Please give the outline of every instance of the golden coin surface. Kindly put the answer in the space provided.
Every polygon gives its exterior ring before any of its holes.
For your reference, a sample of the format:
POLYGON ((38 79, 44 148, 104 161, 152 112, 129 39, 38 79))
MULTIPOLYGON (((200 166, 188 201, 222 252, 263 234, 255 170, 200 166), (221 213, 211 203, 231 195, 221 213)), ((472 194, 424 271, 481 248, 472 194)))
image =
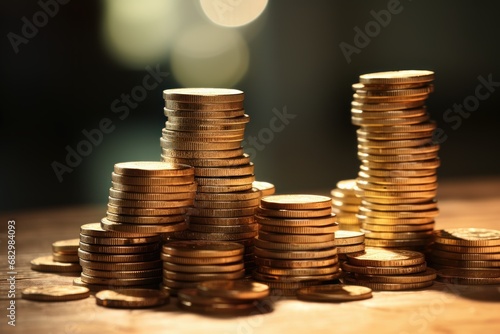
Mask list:
POLYGON ((410 96, 417 96, 426 95, 434 91, 434 86, 431 84, 423 86, 417 88, 399 89, 395 89, 389 90, 385 89, 381 90, 363 89, 365 87, 360 87, 360 89, 356 89, 356 93, 363 96, 378 97, 392 97, 399 96, 403 97, 410 96))
POLYGON ((412 247, 413 246, 428 246, 431 242, 432 238, 414 239, 375 239, 365 236, 365 245, 372 247, 384 247, 396 249, 412 247))
POLYGON ((406 133, 402 132, 388 133, 373 132, 365 131, 361 128, 356 131, 358 138, 358 142, 360 138, 364 140, 392 141, 405 140, 413 140, 422 139, 426 138, 427 140, 432 139, 433 131, 429 131, 413 132, 406 133))
POLYGON ((196 200, 194 203, 194 207, 201 208, 224 209, 242 208, 253 207, 258 207, 260 200, 257 198, 248 200, 230 201, 206 200, 196 200))
POLYGON ((297 210, 291 209, 272 209, 260 207, 257 209, 257 213, 262 216, 268 217, 287 218, 314 218, 327 217, 331 216, 331 210, 330 199, 329 202, 329 207, 325 208, 315 209, 301 209, 297 210))
POLYGON ((162 161, 168 161, 184 163, 191 165, 195 167, 200 167, 207 168, 212 167, 216 168, 227 167, 242 165, 248 164, 250 161, 250 157, 246 154, 230 158, 185 158, 167 157, 162 155, 162 161))
POLYGON ((389 267, 383 267, 359 266, 350 264, 346 262, 344 262, 340 265, 343 271, 362 274, 385 275, 403 275, 417 273, 426 271, 427 266, 425 262, 420 264, 411 266, 389 267))
POLYGON ((246 216, 253 215, 256 209, 255 207, 243 208, 222 209, 202 208, 197 208, 191 207, 188 211, 189 216, 204 217, 218 217, 225 218, 246 216))
POLYGON ((116 308, 143 308, 161 306, 169 301, 169 296, 162 291, 150 289, 123 289, 119 290, 104 290, 96 293, 96 304, 102 306, 116 308))
POLYGON ((433 280, 423 282, 413 283, 377 283, 366 281, 356 279, 344 278, 345 283, 352 284, 356 284, 368 287, 375 291, 401 291, 419 289, 430 287, 433 283, 433 280))
POLYGON ((297 292, 297 298, 301 300, 320 302, 342 302, 360 300, 372 298, 372 290, 368 287, 352 285, 332 284, 322 285, 301 288, 297 292))
POLYGON ((152 261, 158 259, 159 255, 158 252, 154 252, 138 254, 115 254, 93 253, 89 252, 79 249, 78 254, 79 258, 85 260, 99 262, 135 262, 152 261))
POLYGON ((400 275, 380 275, 360 274, 356 274, 351 277, 357 280, 375 283, 404 283, 402 284, 427 282, 436 279, 436 270, 431 268, 427 268, 424 272, 410 274, 400 275))
POLYGON ((458 253, 433 249, 432 251, 432 255, 438 257, 446 259, 462 260, 471 261, 489 261, 491 260, 496 261, 500 261, 500 253, 458 253))
POLYGON ((301 268, 277 268, 265 266, 258 266, 256 270, 260 273, 269 275, 284 276, 304 276, 325 275, 334 274, 339 272, 339 268, 338 264, 330 266, 325 267, 301 268))
POLYGON ((161 147, 166 149, 181 150, 198 150, 202 151, 204 150, 211 151, 218 151, 231 150, 238 149, 241 145, 241 140, 222 142, 198 141, 171 141, 160 137, 160 143, 161 147))
POLYGON ((54 261, 60 262, 73 263, 77 263, 79 259, 78 260, 78 256, 76 252, 73 254, 63 253, 53 252, 52 257, 54 261))
MULTIPOLYGON (((94 292, 102 291, 103 290, 116 289, 131 288, 129 287, 119 286, 107 284, 92 284, 81 281, 81 277, 78 277, 73 280, 73 285, 76 286, 85 287, 94 292)), ((158 283, 154 283, 156 284, 137 285, 131 286, 134 288, 153 289, 157 289, 158 287, 158 283)))
POLYGON ((423 254, 419 252, 400 250, 393 250, 370 247, 365 247, 365 253, 361 255, 347 255, 348 261, 351 264, 361 266, 370 266, 379 267, 377 266, 389 267, 410 266, 420 264, 425 261, 423 254))
POLYGON ((207 186, 199 185, 198 188, 198 193, 229 193, 242 191, 246 191, 252 189, 252 183, 247 183, 249 184, 233 185, 225 185, 207 186))
POLYGON ((319 284, 325 281, 331 281, 340 277, 342 273, 336 272, 330 274, 314 275, 273 275, 260 273, 259 271, 254 270, 252 273, 252 277, 256 280, 262 282, 278 282, 283 283, 306 282, 316 282, 319 284))
POLYGON ((259 266, 263 266, 281 268, 304 268, 323 267, 330 266, 334 265, 338 263, 338 258, 337 255, 325 258, 306 259, 308 260, 272 259, 259 257, 255 257, 255 263, 259 266))
POLYGON ((455 268, 474 268, 478 269, 495 268, 500 268, 500 260, 458 260, 440 257, 436 256, 437 255, 432 254, 430 258, 431 262, 434 264, 442 265, 455 268))
POLYGON ((150 217, 145 220, 153 218, 160 218, 155 222, 159 222, 162 216, 163 216, 163 219, 172 219, 170 218, 165 218, 164 216, 183 215, 187 213, 187 207, 160 208, 139 208, 118 206, 112 204, 108 204, 106 213, 118 216, 115 220, 120 218, 123 219, 123 222, 130 221, 138 223, 143 219, 139 216, 150 217))
POLYGON ((197 286, 202 295, 213 297, 236 299, 237 300, 254 300, 263 298, 268 296, 270 291, 268 285, 256 282, 245 280, 215 280, 211 281, 202 282, 197 286))
POLYGON ((405 232, 376 232, 364 229, 360 230, 365 233, 366 238, 373 239, 397 240, 410 240, 430 238, 432 237, 432 230, 425 231, 405 232))
POLYGON ((240 243, 244 240, 248 240, 251 241, 257 235, 257 231, 238 233, 211 233, 199 232, 187 230, 182 230, 184 231, 174 233, 174 236, 179 239, 188 240, 192 239, 197 240, 225 241, 236 241, 240 243))
POLYGON ((187 257, 215 257, 234 256, 243 254, 245 248, 241 244, 234 242, 210 241, 195 240, 191 241, 171 241, 164 244, 162 249, 163 253, 174 256, 187 257))
POLYGON ((152 277, 130 278, 105 278, 95 277, 89 276, 83 273, 82 273, 80 277, 82 282, 85 283, 90 284, 105 285, 122 287, 129 286, 146 285, 157 284, 161 282, 161 276, 152 277))
POLYGON ((447 283, 458 284, 472 285, 495 284, 500 284, 500 269, 442 269, 437 272, 437 280, 447 283))
POLYGON ((191 103, 222 103, 244 101, 244 92, 236 89, 216 88, 176 88, 163 91, 163 99, 191 103))
POLYGON ((191 199, 195 196, 195 192, 168 193, 147 193, 131 192, 127 192, 110 188, 109 191, 109 196, 119 199, 132 200, 140 200, 144 201, 146 200, 159 201, 182 200, 187 199, 191 199))
POLYGON ((38 257, 30 261, 31 269, 34 270, 44 272, 80 272, 82 268, 81 268, 80 264, 72 262, 60 262, 54 261, 52 255, 48 256, 38 257))
POLYGON ((408 84, 423 83, 430 82, 434 80, 434 72, 427 70, 400 70, 396 71, 378 72, 364 74, 360 75, 360 82, 364 85, 378 85, 382 84, 386 85, 397 84, 408 84))
POLYGON ((197 303, 186 301, 181 298, 178 302, 179 308, 186 311, 198 313, 202 314, 206 314, 228 316, 247 315, 257 309, 253 302, 243 303, 215 303, 213 302, 209 305, 201 303, 197 303))
POLYGON ((57 242, 52 243, 52 251, 54 252, 67 253, 76 253, 78 249, 78 247, 79 239, 75 238, 77 239, 72 239, 56 241, 57 242))
POLYGON ((228 150, 208 150, 204 151, 194 150, 186 150, 168 149, 162 148, 162 155, 166 157, 178 158, 185 159, 228 159, 232 158, 241 157, 244 153, 243 148, 239 147, 234 149, 228 150))
POLYGON ((84 287, 80 287, 69 285, 49 285, 45 286, 39 286, 31 287, 27 288, 22 291, 22 298, 24 299, 40 301, 48 301, 52 302, 59 301, 66 301, 84 299, 90 297, 90 290, 84 287))
POLYGON ((260 225, 260 231, 270 232, 274 233, 291 234, 295 234, 299 235, 308 234, 314 235, 315 234, 320 234, 335 233, 339 228, 338 224, 334 222, 334 224, 317 227, 305 226, 284 226, 260 225))
POLYGON ((165 269, 163 272, 163 277, 167 279, 179 281, 192 282, 197 282, 209 280, 215 280, 236 279, 240 279, 244 278, 245 274, 245 269, 238 270, 233 272, 211 273, 195 273, 197 274, 189 273, 183 273, 171 271, 165 269))
POLYGON ((389 102, 371 103, 359 102, 354 99, 351 103, 352 108, 357 109, 368 111, 375 111, 396 110, 411 109, 424 106, 425 101, 423 100, 411 101, 389 102))
POLYGON ((207 217, 189 216, 189 223, 198 224, 208 225, 225 226, 237 225, 254 224, 256 221, 254 215, 246 215, 248 216, 230 217, 207 217))
POLYGON ((192 289, 183 289, 178 292, 178 298, 183 301, 188 302, 199 305, 205 305, 209 306, 213 304, 234 304, 236 305, 241 303, 241 300, 237 300, 229 298, 211 297, 202 295, 200 290, 194 288, 192 289))
POLYGON ((337 249, 334 247, 327 249, 321 249, 302 251, 290 251, 270 250, 262 248, 256 247, 254 249, 254 254, 262 258, 283 259, 312 259, 329 257, 337 255, 337 249))
POLYGON ((135 271, 156 269, 161 267, 162 261, 159 259, 145 261, 133 262, 104 262, 87 260, 80 258, 80 265, 84 268, 95 270, 110 271, 135 271))
POLYGON ((243 256, 242 254, 238 255, 226 256, 223 255, 218 257, 187 257, 175 255, 165 254, 167 253, 161 253, 161 259, 166 262, 183 265, 208 265, 227 264, 231 263, 242 262, 243 256))
POLYGON ((259 189, 261 192, 262 196, 266 196, 273 195, 275 192, 275 186, 271 183, 263 181, 254 181, 252 184, 253 187, 259 189))
POLYGON ((287 194, 283 195, 277 195, 265 196, 261 198, 261 205, 263 208, 274 209, 291 209, 297 210, 318 209, 329 208, 331 204, 331 198, 329 197, 317 195, 299 194, 287 194))
POLYGON ((167 123, 176 124, 176 125, 203 126, 210 125, 225 126, 230 125, 230 126, 246 124, 250 121, 250 115, 245 114, 239 117, 223 118, 202 118, 204 119, 199 118, 185 117, 171 116, 169 117, 167 123))
POLYGON ((108 197, 108 204, 116 206, 131 208, 155 208, 159 209, 174 208, 184 207, 192 205, 194 202, 194 198, 187 199, 183 200, 156 201, 149 201, 129 200, 119 199, 111 197, 108 197))
POLYGON ((149 185, 145 186, 139 185, 125 185, 118 182, 112 182, 112 189, 118 190, 126 192, 147 193, 178 193, 195 192, 197 189, 197 184, 194 182, 190 184, 184 185, 169 185, 165 186, 157 185, 149 185))
POLYGON ((354 231, 339 230, 335 232, 335 245, 337 246, 341 246, 357 244, 365 242, 364 241, 364 233, 355 231, 354 231))
POLYGON ((268 232, 261 230, 258 233, 259 239, 266 241, 274 242, 291 243, 316 243, 332 241, 335 239, 334 233, 318 234, 308 234, 310 235, 302 234, 283 234, 268 232))
POLYGON ((433 249, 436 249, 450 252, 461 253, 476 253, 474 254, 483 253, 500 253, 500 246, 460 246, 437 243, 434 243, 432 246, 433 249))
POLYGON ((150 186, 158 186, 181 185, 188 185, 194 183, 194 174, 190 175, 183 176, 161 177, 135 176, 128 176, 117 174, 114 171, 111 176, 112 182, 115 182, 127 185, 150 186))
POLYGON ((335 241, 333 240, 328 241, 324 242, 298 243, 280 242, 275 242, 259 239, 261 238, 257 237, 253 241, 255 246, 258 247, 269 250, 294 251, 298 251, 313 250, 320 249, 331 248, 335 246, 335 241))
POLYGON ((361 227, 363 229, 378 232, 389 232, 393 233, 402 232, 410 232, 427 231, 431 231, 434 227, 435 223, 423 224, 406 225, 400 224, 402 225, 391 225, 373 224, 369 224, 363 223, 361 227))
POLYGON ((190 166, 181 164, 174 164, 156 161, 135 161, 131 162, 126 162, 116 163, 114 166, 114 173, 127 176, 158 177, 162 177, 185 176, 194 175, 194 168, 190 166))
MULTIPOLYGON (((209 112, 214 112, 219 111, 221 112, 231 110, 236 110, 243 109, 244 106, 243 101, 231 102, 207 103, 201 103, 181 102, 170 100, 165 100, 165 107, 169 109, 174 110, 200 112, 204 111, 209 112)), ((190 117, 188 116, 182 116, 185 117, 190 117)))
POLYGON ((256 179, 254 175, 245 175, 243 176, 221 177, 196 177, 196 181, 199 186, 230 186, 247 185, 251 186, 252 182, 256 179))
POLYGON ((115 214, 108 211, 106 214, 107 219, 110 221, 120 223, 143 224, 150 224, 154 225, 159 224, 175 223, 184 221, 186 217, 184 214, 176 214, 160 216, 136 216, 115 214))
POLYGON ((500 246, 500 231, 498 230, 479 228, 457 228, 453 229, 448 229, 436 230, 434 233, 434 238, 435 242, 445 244, 460 246, 500 246))
POLYGON ((128 237, 132 238, 143 237, 157 237, 153 234, 131 233, 122 233, 103 230, 100 223, 90 223, 86 224, 80 226, 80 234, 93 237, 111 237, 109 238, 117 237, 128 238, 128 237))
POLYGON ((211 118, 211 119, 239 117, 244 115, 245 111, 242 104, 228 104, 223 106, 224 109, 217 110, 218 105, 214 107, 214 105, 201 105, 205 110, 200 109, 196 110, 193 108, 199 108, 201 106, 195 105, 190 104, 186 105, 183 105, 194 109, 189 110, 185 109, 176 109, 164 108, 164 115, 168 117, 188 117, 204 119, 211 118))
POLYGON ((251 224, 235 225, 227 226, 229 225, 210 225, 190 223, 189 226, 189 230, 192 231, 210 233, 228 233, 226 234, 240 233, 255 232, 259 230, 259 225, 256 223, 251 224))
POLYGON ((169 262, 163 262, 163 268, 167 270, 176 272, 181 273, 198 274, 207 273, 218 273, 233 272, 240 271, 244 269, 244 263, 240 262, 224 264, 206 265, 187 265, 177 264, 169 262))
POLYGON ((170 233, 185 230, 188 226, 187 222, 185 221, 167 224, 157 224, 153 225, 143 224, 129 224, 119 223, 111 221, 104 217, 101 221, 101 225, 105 230, 117 232, 128 233, 147 234, 170 233))
POLYGON ((256 188, 249 189, 251 190, 232 193, 197 193, 195 199, 195 200, 210 201, 243 201, 255 199, 259 199, 261 195, 260 194, 260 190, 256 188))
POLYGON ((223 177, 234 176, 253 175, 254 171, 254 163, 248 163, 250 164, 236 166, 224 167, 219 168, 215 167, 210 167, 206 168, 202 167, 197 167, 195 170, 195 175, 199 177, 223 177))
POLYGON ((256 219, 259 224, 273 226, 301 227, 313 226, 317 227, 335 224, 336 220, 336 215, 332 214, 324 218, 295 219, 273 218, 260 216, 256 216, 256 219))
MULTIPOLYGON (((340 255, 341 254, 359 254, 364 253, 365 246, 363 242, 359 244, 346 245, 340 246, 336 246, 338 254, 340 255)), ((352 232, 356 232, 358 231, 354 231, 352 232)))
POLYGON ((79 248, 82 250, 95 253, 110 254, 131 254, 151 252, 156 251, 160 249, 159 243, 155 243, 139 245, 116 246, 104 245, 100 245, 88 244, 80 241, 79 248))
POLYGON ((161 268, 158 268, 146 270, 134 270, 126 271, 104 270, 96 270, 83 267, 82 269, 82 273, 92 277, 105 278, 120 278, 118 279, 134 278, 160 277, 162 274, 161 268))

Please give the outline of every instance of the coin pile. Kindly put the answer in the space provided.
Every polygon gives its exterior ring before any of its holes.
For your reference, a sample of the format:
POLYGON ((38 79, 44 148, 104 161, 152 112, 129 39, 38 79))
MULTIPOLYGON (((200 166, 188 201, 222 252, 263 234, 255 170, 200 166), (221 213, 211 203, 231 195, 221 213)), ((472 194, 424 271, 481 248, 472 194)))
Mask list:
POLYGON ((55 241, 52 245, 52 256, 47 256, 37 257, 31 261, 31 269, 38 271, 58 273, 63 272, 69 273, 70 272, 75 272, 80 273, 82 268, 79 263, 78 253, 79 239, 70 239, 66 240, 55 241))
POLYGON ((194 207, 189 210, 189 226, 187 230, 175 234, 175 239, 230 241, 240 242, 246 246, 246 258, 249 268, 253 266, 251 244, 258 227, 254 218, 254 213, 259 203, 260 191, 251 185, 255 181, 254 166, 248 154, 244 154, 241 144, 244 138, 244 131, 249 118, 244 109, 244 92, 233 89, 211 88, 183 88, 164 90, 165 107, 164 112, 168 119, 163 130, 160 142, 162 149, 161 159, 168 162, 186 164, 194 166, 195 179, 198 185, 194 207))
POLYGON ((261 313, 265 313, 272 310, 264 308, 266 306, 257 304, 269 295, 269 287, 261 283, 244 280, 212 280, 199 283, 196 288, 183 289, 178 292, 178 306, 182 309, 194 312, 216 315, 242 315, 257 310, 261 313))
POLYGON ((176 295, 178 290, 186 288, 195 288, 201 282, 209 280, 231 280, 243 278, 245 274, 244 264, 243 259, 244 249, 243 245, 234 242, 212 241, 195 240, 187 241, 178 240, 166 242, 163 246, 161 256, 163 263, 163 280, 162 289, 172 295, 176 295))
POLYGON ((160 257, 161 239, 160 235, 117 232, 103 230, 99 223, 83 224, 80 229, 80 240, 78 254, 82 268, 81 276, 75 279, 73 284, 87 287, 92 291, 97 291, 114 288, 158 288, 158 283, 160 283, 162 270, 160 257))
POLYGON ((374 290, 387 291, 397 291, 423 288, 431 286, 436 276, 435 270, 431 268, 427 268, 424 255, 420 252, 405 250, 388 249, 372 247, 365 247, 365 254, 355 255, 347 254, 347 261, 341 264, 342 270, 348 274, 342 278, 345 284, 354 284, 368 287, 374 290))
POLYGON ((353 124, 361 127, 357 130, 358 148, 358 158, 362 161, 357 179, 358 194, 362 199, 358 217, 366 237, 366 245, 373 246, 423 250, 430 242, 434 225, 434 218, 439 214, 435 198, 437 191, 437 181, 436 170, 440 163, 438 156, 439 145, 433 143, 433 132, 436 128, 436 123, 430 120, 425 105, 426 98, 433 90, 434 72, 424 70, 405 70, 364 74, 360 76, 360 82, 353 85, 354 93, 351 112, 353 124))
POLYGON ((254 241, 254 251, 257 267, 253 274, 254 279, 265 284, 285 295, 294 295, 298 288, 329 282, 339 277, 337 250, 335 246, 335 233, 338 229, 338 225, 335 220, 335 216, 331 211, 331 198, 325 196, 293 194, 286 195, 275 195, 263 197, 256 217, 260 227, 258 236, 254 241))
POLYGON ((109 198, 106 217, 101 220, 102 227, 106 230, 127 233, 151 234, 170 233, 187 228, 186 215, 187 208, 193 204, 196 188, 194 181, 194 168, 188 165, 149 161, 138 161, 118 163, 114 165, 114 171, 112 175, 112 186, 109 190, 109 198))
POLYGON ((443 229, 434 231, 434 242, 431 247, 430 262, 432 267, 438 269, 452 268, 461 269, 480 270, 475 274, 468 273, 467 279, 471 278, 481 278, 485 270, 500 270, 500 231, 496 230, 480 228, 456 228, 452 229, 443 229))
POLYGON ((336 215, 339 228, 344 230, 359 231, 360 229, 360 224, 357 217, 361 200, 356 194, 355 190, 356 186, 356 179, 349 179, 347 180, 342 180, 336 183, 336 188, 331 190, 332 202, 332 210, 336 215))
POLYGON ((364 234, 363 232, 344 230, 339 230, 335 232, 335 246, 337 249, 339 260, 345 260, 348 254, 353 255, 357 255, 363 253, 365 248, 364 239, 364 234))

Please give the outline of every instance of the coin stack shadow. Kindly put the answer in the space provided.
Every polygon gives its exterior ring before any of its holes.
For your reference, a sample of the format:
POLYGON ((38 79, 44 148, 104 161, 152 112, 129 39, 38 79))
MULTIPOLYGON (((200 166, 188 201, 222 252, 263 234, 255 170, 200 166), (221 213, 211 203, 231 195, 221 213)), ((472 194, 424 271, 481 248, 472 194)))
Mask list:
POLYGON ((160 256, 161 240, 161 235, 116 232, 103 230, 99 223, 83 224, 80 229, 80 243, 78 254, 82 268, 81 276, 73 281, 74 285, 84 286, 93 291, 121 288, 152 288, 157 289, 160 282, 162 273, 160 256))
POLYGON ((196 187, 194 180, 194 168, 187 165, 150 161, 138 161, 136 162, 124 162, 115 164, 112 176, 112 186, 109 190, 109 197, 106 215, 101 221, 102 228, 111 231, 150 234, 165 234, 186 229, 187 225, 186 218, 187 208, 193 204, 196 187))
MULTIPOLYGON (((434 241, 431 246, 429 262, 432 267, 436 269, 443 269, 452 268, 461 269, 476 270, 491 270, 496 269, 500 274, 500 231, 496 230, 480 228, 453 228, 455 229, 434 230, 434 241)), ((475 278, 472 274, 467 278, 475 278)))
POLYGON ((364 74, 360 76, 360 82, 353 85, 354 93, 351 112, 353 124, 361 127, 357 130, 358 150, 358 158, 362 161, 357 179, 358 194, 362 200, 360 205, 358 218, 365 233, 367 246, 390 247, 423 251, 430 242, 434 225, 434 219, 439 214, 435 198, 437 191, 437 181, 436 170, 440 163, 438 156, 439 145, 433 143, 433 132, 436 128, 435 122, 430 121, 425 104, 427 97, 433 90, 434 73, 430 71, 419 71, 407 70, 364 74))
POLYGON ((163 246, 161 256, 163 263, 163 278, 162 289, 172 295, 176 295, 180 289, 192 288, 196 288, 199 283, 208 280, 231 280, 243 278, 245 274, 244 264, 243 260, 244 256, 244 246, 238 243, 232 242, 215 241, 193 240, 178 240, 176 241, 167 241, 163 246))
POLYGON ((338 229, 338 225, 335 220, 335 216, 331 211, 331 198, 326 196, 306 195, 274 195, 263 197, 256 217, 260 227, 258 235, 255 239, 254 244, 255 261, 257 266, 253 273, 253 278, 257 281, 267 284, 277 294, 294 296, 297 290, 303 287, 322 284, 331 282, 340 276, 337 252, 335 245, 335 233, 338 229))
POLYGON ((347 254, 347 261, 342 263, 341 266, 344 275, 342 279, 345 284, 350 284, 366 286, 374 290, 385 291, 396 291, 417 289, 424 288, 431 286, 436 276, 435 270, 431 268, 427 268, 424 255, 420 252, 405 250, 387 249, 372 247, 366 247, 364 254, 355 255, 347 254))
POLYGON ((245 264, 248 271, 254 267, 252 251, 253 238, 257 233, 258 226, 254 217, 255 210, 259 205, 260 191, 251 186, 255 180, 254 167, 248 154, 244 154, 241 144, 244 138, 244 131, 249 118, 244 109, 244 93, 240 90, 209 88, 181 88, 164 91, 165 107, 164 112, 168 119, 165 124, 160 141, 162 149, 161 157, 163 161, 187 164, 195 167, 195 179, 198 185, 194 206, 188 212, 189 225, 187 230, 174 234, 174 239, 193 240, 232 241, 242 243, 245 247, 245 264))
POLYGON ((351 179, 347 180, 342 180, 336 183, 336 188, 331 190, 332 202, 332 209, 336 216, 340 229, 354 231, 360 231, 360 224, 357 217, 359 206, 361 202, 361 198, 357 196, 355 191, 356 183, 356 179, 351 179))

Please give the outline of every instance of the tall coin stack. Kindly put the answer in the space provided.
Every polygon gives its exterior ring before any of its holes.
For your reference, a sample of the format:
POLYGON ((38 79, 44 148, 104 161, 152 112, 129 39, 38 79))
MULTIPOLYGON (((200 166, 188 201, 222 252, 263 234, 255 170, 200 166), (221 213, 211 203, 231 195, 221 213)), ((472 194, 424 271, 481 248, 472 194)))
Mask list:
POLYGON ((240 90, 211 88, 183 88, 166 90, 163 93, 166 105, 164 112, 168 119, 160 139, 162 150, 162 161, 192 165, 195 169, 195 180, 198 185, 194 207, 189 210, 189 229, 174 235, 175 239, 194 240, 235 241, 245 245, 245 261, 249 269, 253 267, 252 242, 258 227, 254 217, 255 210, 259 205, 260 191, 252 187, 252 182, 255 181, 254 166, 250 161, 249 155, 243 153, 242 143, 245 127, 250 117, 244 113, 244 93, 240 90))
POLYGON ((254 250, 257 267, 253 274, 253 278, 268 285, 272 289, 276 290, 285 295, 295 295, 296 291, 302 287, 321 284, 340 277, 337 252, 335 245, 335 232, 339 229, 331 210, 331 198, 325 196, 292 194, 290 195, 275 195, 263 197, 256 217, 260 227, 258 235, 254 242, 255 246, 254 250))
POLYGON ((430 121, 425 105, 428 96, 433 90, 434 73, 426 70, 406 70, 365 74, 360 76, 360 83, 352 85, 355 91, 351 108, 353 124, 361 128, 357 130, 358 146, 358 158, 362 161, 357 179, 358 195, 362 198, 358 218, 366 237, 365 242, 367 246, 390 247, 421 250, 430 243, 434 226, 434 218, 439 214, 435 198, 437 191, 437 181, 436 170, 440 163, 438 156, 439 145, 433 143, 432 136, 437 124, 430 121))
POLYGON ((81 277, 75 279, 73 284, 87 287, 92 291, 97 291, 115 288, 158 288, 162 275, 160 255, 161 239, 160 235, 148 234, 115 232, 102 230, 100 223, 83 224, 80 229, 80 240, 78 254, 82 270, 81 277))
POLYGON ((336 188, 331 190, 333 212, 336 214, 337 220, 340 229, 354 231, 360 231, 360 224, 357 217, 361 200, 356 194, 355 190, 356 186, 356 179, 350 179, 348 180, 342 180, 336 183, 336 188))
POLYGON ((196 187, 194 180, 194 168, 187 165, 148 161, 118 163, 114 165, 114 171, 112 175, 112 186, 109 190, 109 198, 106 217, 101 220, 102 227, 106 230, 128 233, 157 234, 170 233, 183 230, 187 227, 186 216, 187 208, 193 204, 196 187))

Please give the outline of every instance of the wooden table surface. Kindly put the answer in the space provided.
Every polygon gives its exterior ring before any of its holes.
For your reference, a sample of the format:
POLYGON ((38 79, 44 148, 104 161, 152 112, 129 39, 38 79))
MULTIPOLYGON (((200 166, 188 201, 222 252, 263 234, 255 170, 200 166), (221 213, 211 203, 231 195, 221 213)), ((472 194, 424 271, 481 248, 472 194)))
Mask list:
MULTIPOLYGON (((500 285, 481 286, 450 285, 437 282, 429 289, 403 292, 374 292, 372 299, 334 304, 326 303, 303 302, 292 298, 280 298, 274 302, 274 312, 241 317, 219 318, 179 311, 174 302, 162 307, 142 310, 119 310, 96 306, 94 296, 83 300, 58 303, 48 303, 29 301, 20 298, 20 292, 29 285, 70 284, 74 277, 30 271, 29 261, 38 256, 51 254, 51 245, 53 241, 78 237, 80 224, 98 221, 104 215, 105 207, 71 207, 27 212, 1 213, 0 257, 0 333, 224 333, 244 334, 257 333, 479 333, 500 333, 500 285), (16 328, 7 325, 8 286, 7 282, 6 227, 8 219, 16 220, 16 328)), ((440 183, 439 196, 440 215, 436 221, 436 228, 459 227, 480 227, 500 229, 500 179, 483 179, 479 180, 461 180, 440 183)))

